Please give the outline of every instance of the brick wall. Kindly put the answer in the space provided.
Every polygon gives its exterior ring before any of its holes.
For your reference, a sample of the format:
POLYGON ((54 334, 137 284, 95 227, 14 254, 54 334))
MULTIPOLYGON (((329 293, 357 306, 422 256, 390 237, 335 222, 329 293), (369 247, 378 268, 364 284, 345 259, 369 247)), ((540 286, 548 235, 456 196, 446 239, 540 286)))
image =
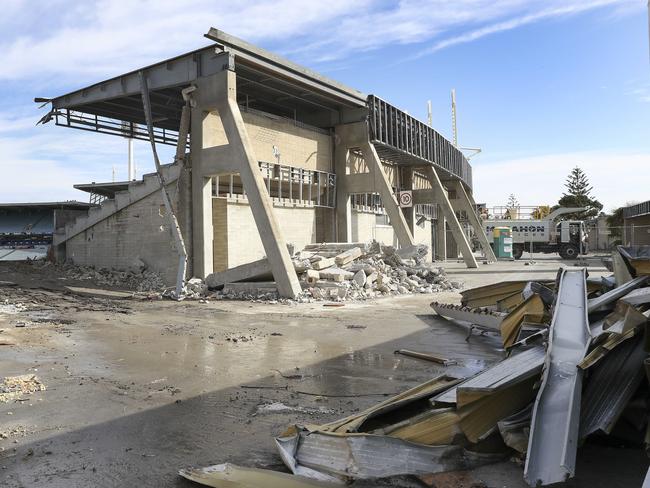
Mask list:
POLYGON ((213 235, 213 268, 215 272, 228 269, 228 221, 227 200, 224 198, 212 198, 212 205, 213 235))
MULTIPOLYGON (((160 191, 156 191, 148 196, 132 204, 66 241, 66 260, 75 264, 122 270, 126 270, 139 265, 140 261, 150 269, 158 272, 166 283, 170 285, 175 284, 178 268, 178 255, 160 191)), ((189 196, 183 190, 184 184, 177 186, 175 182, 167 186, 174 208, 181 208, 179 200, 186 202, 189 196)), ((181 211, 178 216, 181 229, 187 228, 181 211)), ((190 250, 192 244, 188 241, 185 246, 190 250)))
MULTIPOLYGON (((252 143, 255 156, 258 160, 276 163, 277 159, 273 153, 274 144, 280 151, 280 163, 308 169, 324 171, 332 171, 332 137, 319 132, 295 125, 292 121, 268 114, 254 113, 242 110, 242 116, 250 139, 252 143)), ((216 117, 211 131, 212 135, 207 145, 218 145, 227 143, 223 127, 216 117)))
POLYGON ((393 229, 391 225, 377 224, 377 215, 370 212, 361 212, 353 209, 351 219, 351 240, 354 242, 365 242, 374 239, 386 245, 397 245, 397 240, 393 229))
MULTIPOLYGON (((228 267, 233 267, 263 258, 265 254, 261 239, 258 233, 251 209, 246 203, 240 203, 228 202, 227 207, 228 237, 227 249, 228 259, 228 267)), ((294 245, 296 250, 302 249, 306 244, 316 242, 316 222, 315 209, 311 207, 290 207, 274 206, 275 215, 286 242, 294 245)))

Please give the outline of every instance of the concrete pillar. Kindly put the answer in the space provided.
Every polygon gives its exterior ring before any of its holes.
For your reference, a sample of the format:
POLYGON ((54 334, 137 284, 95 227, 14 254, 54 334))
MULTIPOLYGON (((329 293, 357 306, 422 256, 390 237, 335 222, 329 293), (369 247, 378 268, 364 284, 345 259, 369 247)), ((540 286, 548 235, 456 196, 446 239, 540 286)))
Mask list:
MULTIPOLYGON (((413 190, 413 167, 402 167, 400 173, 400 190, 413 190)), ((414 234, 415 218, 415 203, 413 206, 401 208, 405 218, 408 227, 412 235, 414 234)))
POLYGON ((272 201, 267 192, 263 178, 259 168, 259 163, 254 153, 236 98, 236 81, 234 72, 228 71, 227 76, 228 96, 220 98, 218 105, 222 123, 230 145, 239 164, 239 172, 256 224, 260 236, 280 295, 284 297, 295 297, 302 291, 285 241, 274 214, 272 201))
POLYGON ((197 79, 195 83, 197 88, 193 94, 197 107, 192 110, 191 159, 192 157, 194 250, 195 274, 202 277, 212 272, 213 264, 213 241, 211 176, 221 173, 239 173, 267 257, 280 295, 284 297, 294 297, 302 291, 284 239, 274 215, 272 201, 267 192, 236 98, 236 76, 233 71, 225 70, 214 75, 197 79))
POLYGON ((204 173, 202 157, 206 127, 209 123, 209 118, 215 116, 200 108, 193 108, 191 118, 192 133, 191 140, 192 190, 192 267, 193 275, 202 279, 213 272, 213 237, 212 214, 212 193, 211 178, 204 173))
POLYGON ((335 160, 335 174, 337 175, 336 198, 336 240, 339 242, 351 242, 352 231, 351 230, 351 200, 346 183, 346 176, 349 172, 348 160, 350 152, 346 144, 341 141, 338 136, 334 154, 335 160))
POLYGON ((441 209, 438 204, 438 217, 435 224, 435 259, 438 261, 446 261, 447 257, 447 244, 446 235, 447 231, 446 227, 446 220, 441 209))
POLYGON ((404 216, 396 200, 390 183, 375 148, 371 142, 366 141, 361 147, 364 158, 369 168, 374 180, 375 186, 381 197, 383 205, 388 215, 400 247, 406 247, 414 244, 414 239, 404 216))
POLYGON ((473 228, 488 262, 497 262, 496 257, 484 231, 482 224, 477 215, 475 209, 475 203, 471 195, 467 193, 461 181, 455 180, 450 183, 455 191, 456 195, 455 199, 451 200, 451 204, 455 211, 464 211, 468 216, 469 223, 473 228))

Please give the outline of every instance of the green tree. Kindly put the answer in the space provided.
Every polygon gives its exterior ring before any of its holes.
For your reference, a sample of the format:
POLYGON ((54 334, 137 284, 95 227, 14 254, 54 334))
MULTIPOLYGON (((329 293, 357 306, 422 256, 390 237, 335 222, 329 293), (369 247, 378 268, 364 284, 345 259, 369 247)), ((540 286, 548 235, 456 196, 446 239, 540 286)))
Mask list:
POLYGON ((558 202, 558 206, 563 207, 589 207, 589 211, 578 213, 565 215, 564 218, 569 219, 584 219, 597 216, 604 206, 596 199, 591 197, 591 192, 593 188, 589 183, 587 176, 581 168, 575 167, 570 172, 565 183, 566 191, 558 202))
POLYGON ((518 218, 519 204, 518 200, 514 194, 510 194, 507 201, 506 206, 506 210, 504 218, 509 219, 514 219, 518 218))

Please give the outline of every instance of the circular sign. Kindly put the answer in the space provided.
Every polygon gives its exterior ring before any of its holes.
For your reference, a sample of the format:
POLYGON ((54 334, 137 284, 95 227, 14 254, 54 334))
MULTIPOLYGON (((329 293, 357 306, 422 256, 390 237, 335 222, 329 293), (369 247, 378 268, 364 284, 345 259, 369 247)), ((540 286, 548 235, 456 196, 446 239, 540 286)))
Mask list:
POLYGON ((413 202, 412 197, 412 192, 410 191, 403 191, 399 193, 399 199, 400 207, 411 207, 413 202))

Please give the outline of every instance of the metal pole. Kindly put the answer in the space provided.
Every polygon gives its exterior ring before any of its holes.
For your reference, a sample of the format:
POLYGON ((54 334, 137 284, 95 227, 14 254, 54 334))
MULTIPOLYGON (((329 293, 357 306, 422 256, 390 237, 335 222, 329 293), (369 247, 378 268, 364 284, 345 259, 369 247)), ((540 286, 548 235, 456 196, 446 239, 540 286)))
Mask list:
POLYGON ((132 138, 128 138, 128 175, 127 179, 130 181, 135 180, 135 174, 133 160, 133 140, 132 138))

